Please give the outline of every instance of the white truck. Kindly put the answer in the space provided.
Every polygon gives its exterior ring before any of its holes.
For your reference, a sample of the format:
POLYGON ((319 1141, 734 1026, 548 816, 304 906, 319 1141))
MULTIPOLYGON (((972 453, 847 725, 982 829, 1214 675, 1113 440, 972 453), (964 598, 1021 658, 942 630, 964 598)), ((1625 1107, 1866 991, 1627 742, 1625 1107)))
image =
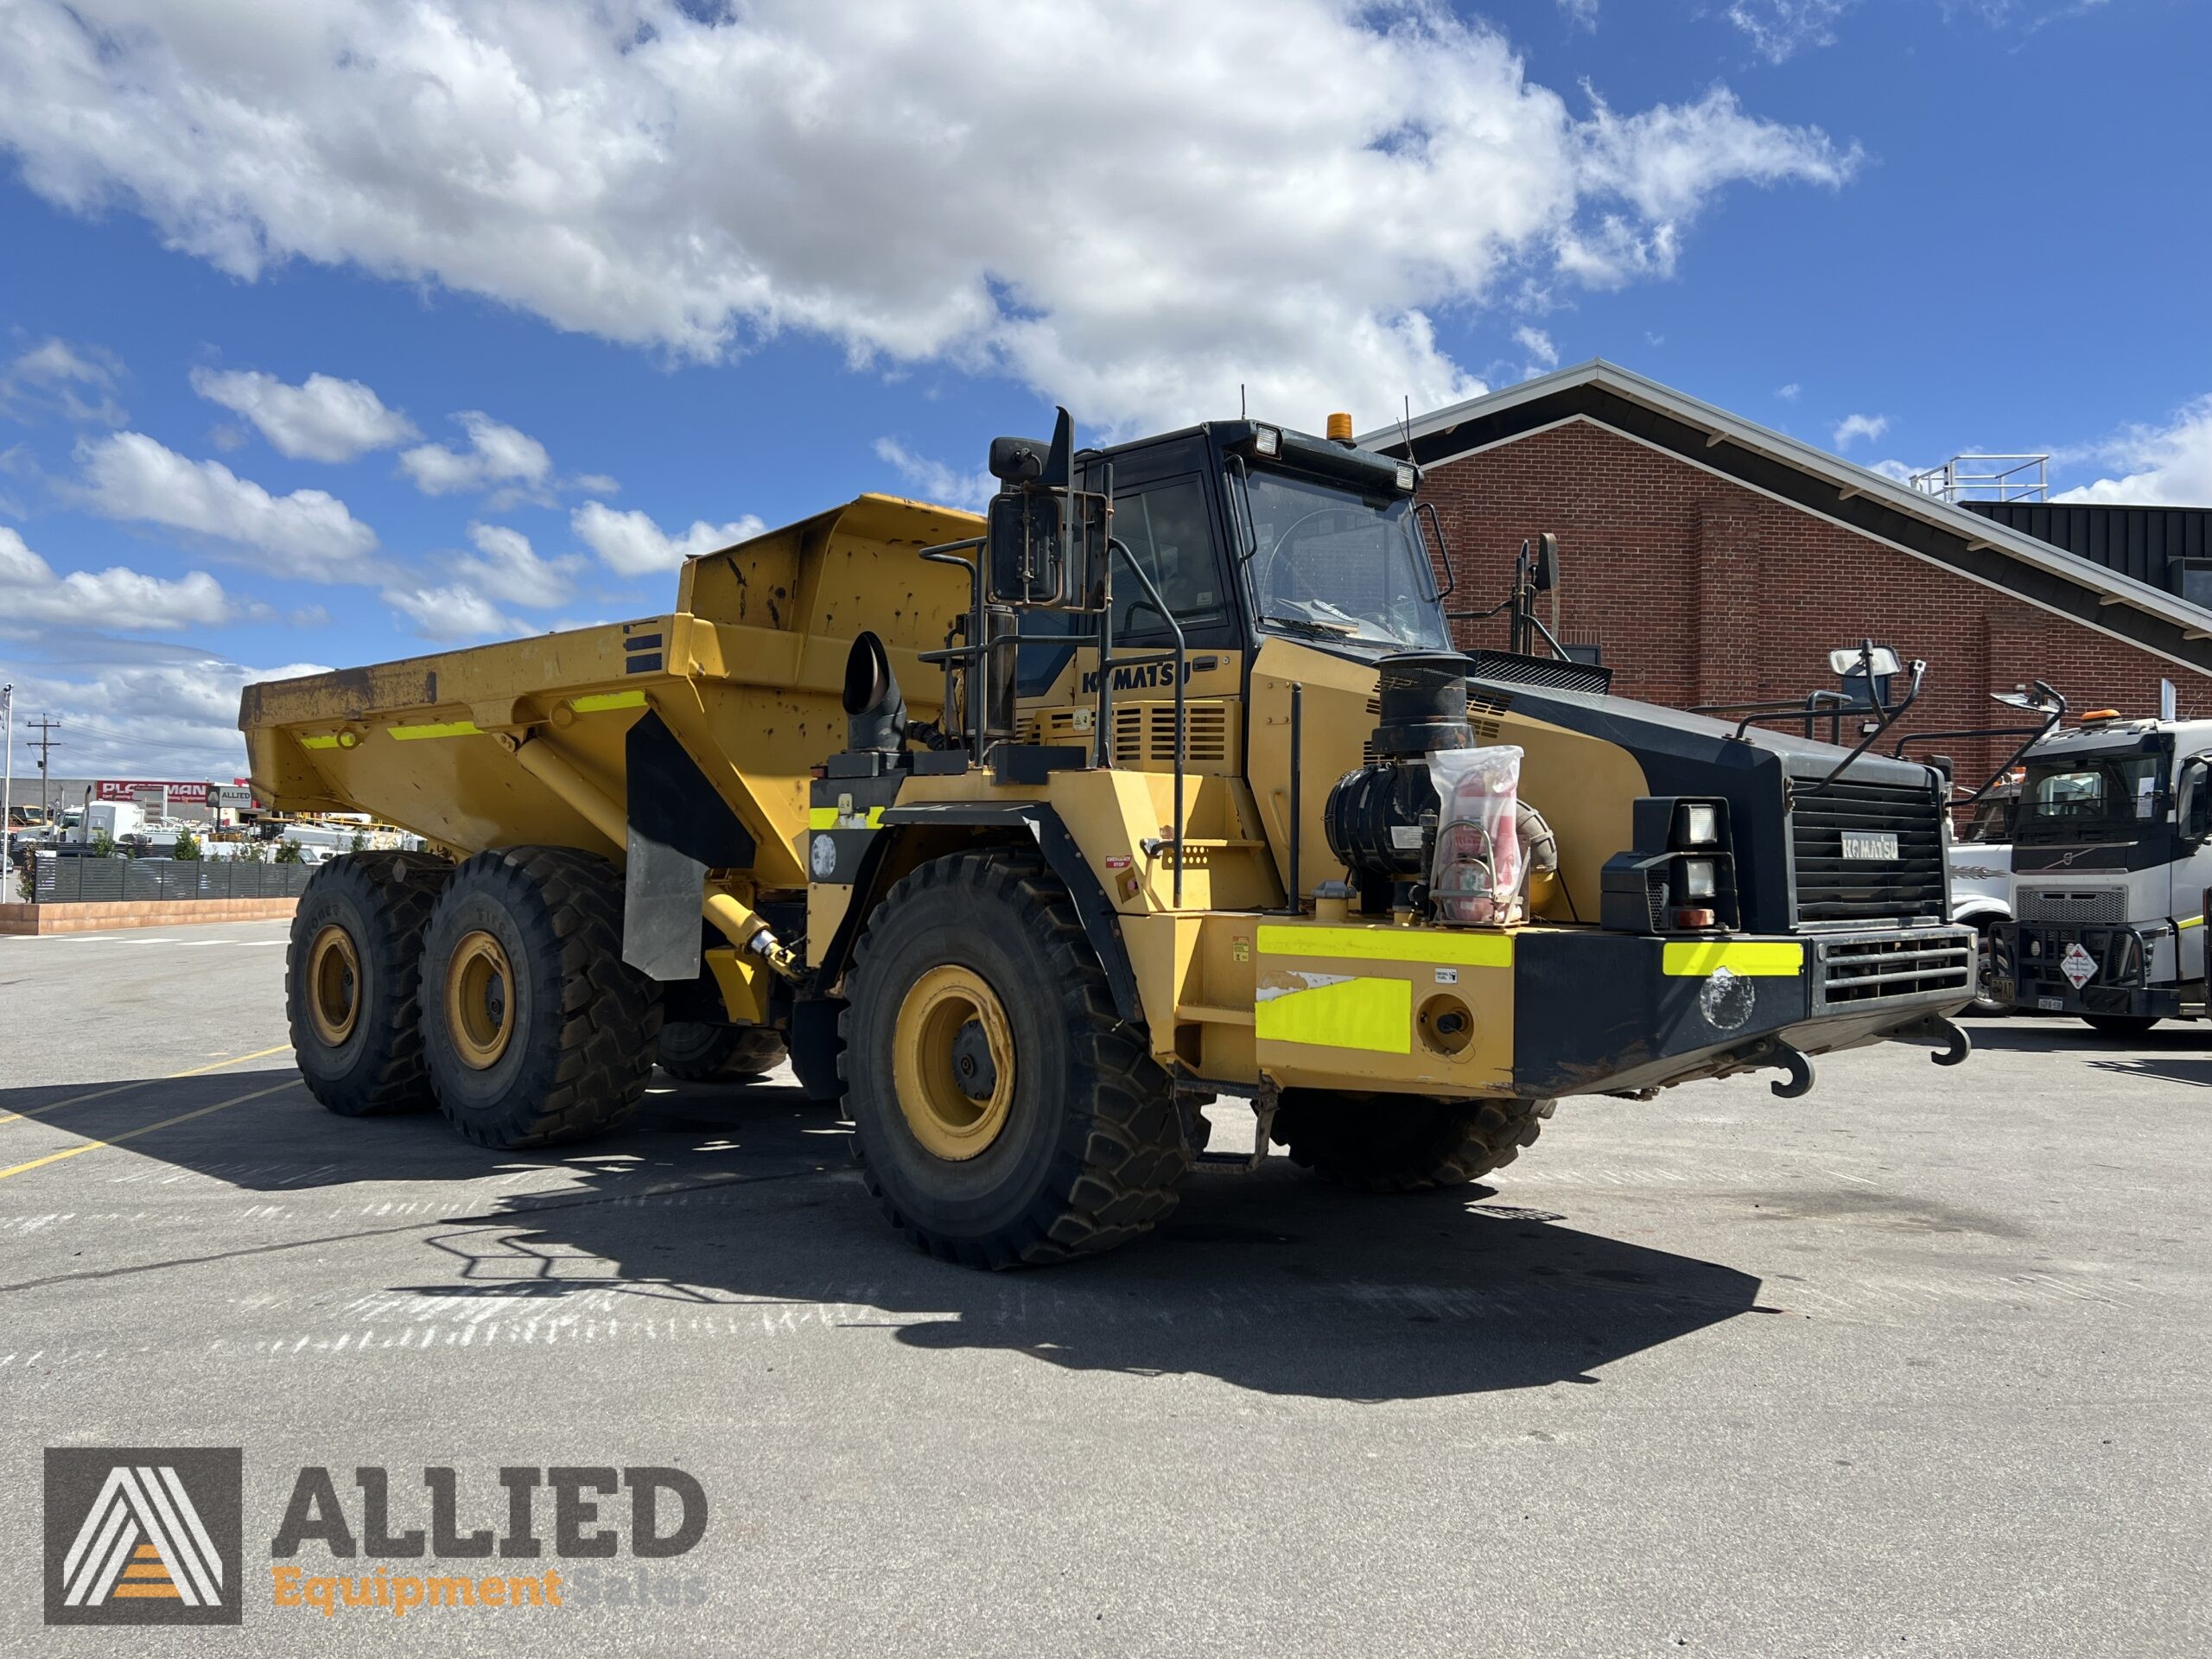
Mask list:
POLYGON ((2130 720, 2101 710, 2036 744, 2027 754, 2014 820, 2012 863, 2014 919, 1993 930, 1992 988, 2020 1011, 2075 1016, 2109 1035, 2138 1035, 2164 1018, 2201 1017, 2205 1010, 2204 922, 2207 890, 2212 887, 2212 720, 2130 720))
POLYGON ((1976 998, 1969 1012, 1986 1018, 2011 1013, 2010 995, 1999 996, 1992 972, 1991 949, 1995 928, 2013 919, 2012 818, 2018 798, 2017 785, 2008 783, 1993 789, 1975 804, 1946 839, 1950 881, 1952 921, 1972 925, 1977 930, 1980 963, 1976 998))

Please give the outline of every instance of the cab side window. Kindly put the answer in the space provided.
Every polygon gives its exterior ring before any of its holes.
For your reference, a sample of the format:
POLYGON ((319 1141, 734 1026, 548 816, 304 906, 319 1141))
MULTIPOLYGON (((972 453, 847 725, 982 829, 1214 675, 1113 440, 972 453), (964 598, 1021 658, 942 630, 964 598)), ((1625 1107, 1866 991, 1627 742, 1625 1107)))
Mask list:
MULTIPOLYGON (((1147 575, 1188 635, 1229 623, 1229 600, 1204 485, 1197 476, 1186 476, 1128 488, 1116 493, 1114 533, 1147 575)), ((1157 606, 1127 568, 1116 568, 1114 582, 1114 635, 1117 643, 1126 639, 1166 639, 1168 633, 1157 606)))

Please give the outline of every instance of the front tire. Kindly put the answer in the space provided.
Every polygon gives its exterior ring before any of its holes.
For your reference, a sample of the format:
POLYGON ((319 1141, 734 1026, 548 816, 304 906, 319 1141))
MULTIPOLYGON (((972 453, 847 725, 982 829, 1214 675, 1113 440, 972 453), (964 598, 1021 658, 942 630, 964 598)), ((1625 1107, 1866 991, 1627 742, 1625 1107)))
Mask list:
POLYGON ((1270 1137, 1287 1148, 1290 1160, 1334 1183, 1368 1192, 1408 1192, 1465 1184, 1513 1161, 1522 1148, 1535 1142, 1556 1103, 1519 1099, 1458 1100, 1291 1090, 1282 1092, 1270 1137))
POLYGON ((691 1082, 742 1082, 763 1076, 785 1064, 789 1055, 782 1033, 766 1028, 697 1021, 671 1021, 662 1026, 657 1058, 662 1069, 678 1079, 691 1082))
POLYGON ((451 866, 427 856, 389 852, 349 854, 327 861, 309 877, 294 914, 286 960, 286 1004, 290 1035, 307 1088, 327 1110, 346 1116, 384 1115, 425 1108, 434 1103, 420 1027, 417 993, 423 931, 451 866))
POLYGON ((899 882, 869 918, 848 976, 840 1067, 861 1170, 890 1219, 919 1247, 941 1258, 991 1269, 1049 1263, 1109 1249, 1139 1236, 1171 1213, 1192 1157, 1168 1077, 1115 1011, 1103 972, 1065 890, 1033 855, 992 850, 928 862, 899 882))
POLYGON ((420 991, 424 1044, 439 1105, 461 1135, 480 1145, 508 1150, 572 1141, 613 1128, 633 1112, 650 1078, 662 1007, 654 985, 622 961, 622 883, 606 861, 570 849, 529 847, 481 853, 461 865, 440 898, 425 934, 420 991))

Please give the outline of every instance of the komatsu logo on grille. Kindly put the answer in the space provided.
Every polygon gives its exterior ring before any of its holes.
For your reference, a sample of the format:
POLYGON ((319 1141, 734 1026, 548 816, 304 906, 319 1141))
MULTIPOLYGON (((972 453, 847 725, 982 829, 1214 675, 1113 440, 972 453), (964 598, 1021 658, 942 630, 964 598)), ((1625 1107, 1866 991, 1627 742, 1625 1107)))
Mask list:
POLYGON ((240 1623, 239 1565, 242 1498, 242 1451, 221 1448, 48 1448, 44 1455, 45 1619, 48 1624, 233 1624, 240 1623))
POLYGON ((1899 855, 1898 836, 1892 833, 1845 832, 1841 836, 1841 856, 1847 860, 1895 862, 1899 855))

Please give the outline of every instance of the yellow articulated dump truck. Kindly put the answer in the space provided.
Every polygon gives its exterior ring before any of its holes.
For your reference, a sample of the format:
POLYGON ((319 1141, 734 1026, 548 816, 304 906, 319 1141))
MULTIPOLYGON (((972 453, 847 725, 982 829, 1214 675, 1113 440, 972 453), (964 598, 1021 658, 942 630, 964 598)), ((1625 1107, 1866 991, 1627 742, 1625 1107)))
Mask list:
MULTIPOLYGON (((609 1128, 632 1112, 656 1062, 682 1078, 742 1077, 789 1060, 808 1095, 842 1103, 860 1165, 893 1224, 939 1256, 990 1268, 1052 1262, 1134 1239, 1170 1212, 1218 1096, 1249 1098, 1260 1137, 1328 1179, 1381 1192, 1466 1181, 1511 1161, 1566 1096, 1626 1095, 1761 1067, 1802 1095, 1819 1053, 1894 1039, 1966 1057, 1953 1014, 1974 995, 1974 935, 1948 924, 1942 775, 1929 768, 1612 697, 1605 671, 1551 654, 1457 652, 1448 629, 1453 561, 1410 466, 1354 447, 1341 416, 1325 438, 1243 419, 1077 453, 1065 410, 1052 441, 993 443, 1000 492, 982 518, 874 494, 687 563, 671 614, 247 688, 240 713, 260 798, 282 809, 363 810, 420 834, 430 852, 353 854, 322 866, 300 901, 287 965, 290 1028, 309 1088, 344 1116, 435 1104, 467 1138, 499 1148, 547 1145, 609 1128)), ((1517 577, 1515 639, 1545 633, 1517 577)))

